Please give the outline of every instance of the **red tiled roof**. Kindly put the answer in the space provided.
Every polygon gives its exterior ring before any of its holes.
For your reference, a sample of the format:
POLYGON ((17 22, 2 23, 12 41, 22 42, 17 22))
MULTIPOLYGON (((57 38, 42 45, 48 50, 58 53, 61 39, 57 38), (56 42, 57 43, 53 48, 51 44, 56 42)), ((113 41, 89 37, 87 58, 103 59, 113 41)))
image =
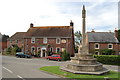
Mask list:
POLYGON ((26 32, 17 32, 9 38, 6 40, 20 40, 24 38, 22 37, 24 37, 26 32))
POLYGON ((25 37, 71 37, 72 33, 72 28, 69 27, 71 26, 42 26, 40 27, 35 27, 29 28, 26 34, 25 33, 25 37))

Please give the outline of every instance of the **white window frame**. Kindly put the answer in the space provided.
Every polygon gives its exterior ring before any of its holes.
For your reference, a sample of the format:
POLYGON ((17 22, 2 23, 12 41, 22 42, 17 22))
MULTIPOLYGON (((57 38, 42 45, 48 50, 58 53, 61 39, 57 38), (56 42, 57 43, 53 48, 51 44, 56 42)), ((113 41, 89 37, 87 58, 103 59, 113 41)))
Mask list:
POLYGON ((108 49, 113 49, 113 44, 108 44, 108 49), (112 48, 109 48, 109 45, 112 45, 112 48))
POLYGON ((18 40, 16 40, 16 43, 18 43, 18 40))
POLYGON ((32 48, 34 48, 34 53, 33 53, 35 56, 35 47, 33 45, 31 48, 31 54, 32 52, 32 48))
POLYGON ((47 43, 47 37, 44 37, 43 39, 43 43, 47 43))
POLYGON ((39 47, 37 47, 37 52, 40 50, 42 49, 39 47))
POLYGON ((35 37, 32 37, 31 39, 31 43, 34 43, 35 43, 35 37), (34 41, 34 42, 33 42, 33 41, 34 41))
POLYGON ((61 52, 61 48, 60 47, 56 47, 56 54, 57 52, 57 48, 59 48, 61 52))
POLYGON ((61 43, 61 39, 59 38, 56 38, 56 44, 60 44, 61 43), (57 42, 58 40, 59 39, 59 43, 57 42))
POLYGON ((51 53, 51 48, 53 53, 53 47, 50 47, 50 51, 51 53))
POLYGON ((100 48, 100 44, 99 43, 95 43, 94 46, 95 49, 99 49, 100 48), (96 48, 96 45, 98 45, 98 48, 96 48))
POLYGON ((66 39, 62 39, 61 41, 62 43, 66 43, 67 42, 66 39))

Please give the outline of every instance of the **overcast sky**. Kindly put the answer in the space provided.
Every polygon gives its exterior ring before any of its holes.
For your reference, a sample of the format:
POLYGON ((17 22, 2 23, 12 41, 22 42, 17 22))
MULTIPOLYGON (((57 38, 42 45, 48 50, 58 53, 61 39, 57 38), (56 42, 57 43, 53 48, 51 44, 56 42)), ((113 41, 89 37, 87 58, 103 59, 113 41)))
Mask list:
POLYGON ((82 7, 84 3, 87 12, 86 23, 87 31, 91 31, 93 28, 97 33, 97 31, 102 32, 100 31, 104 31, 108 32, 109 30, 114 31, 115 28, 119 29, 118 28, 118 0, 97 0, 97 3, 96 0, 1 0, 0 3, 0 32, 3 34, 10 35, 10 36, 14 34, 16 32, 25 32, 28 30, 30 23, 33 23, 35 27, 36 26, 69 26, 71 19, 74 23, 74 30, 81 30, 82 28, 82 17, 81 19, 82 7))

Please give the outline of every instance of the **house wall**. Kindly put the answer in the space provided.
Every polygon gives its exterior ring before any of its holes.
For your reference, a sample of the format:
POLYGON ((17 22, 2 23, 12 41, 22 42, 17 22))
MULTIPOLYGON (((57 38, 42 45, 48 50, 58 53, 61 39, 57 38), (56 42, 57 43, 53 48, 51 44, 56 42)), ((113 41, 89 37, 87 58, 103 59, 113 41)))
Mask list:
MULTIPOLYGON (((43 38, 37 38, 35 39, 35 43, 31 43, 31 38, 26 38, 28 39, 24 39, 24 43, 25 41, 24 46, 24 51, 27 52, 28 50, 29 53, 27 54, 31 54, 31 47, 35 47, 35 53, 37 53, 37 47, 40 47, 41 48, 44 44, 47 48, 48 43, 50 46, 51 47, 53 48, 53 53, 56 53, 56 47, 60 47, 61 48, 60 51, 62 51, 62 48, 66 48, 67 52, 71 54, 71 55, 75 54, 71 51, 73 51, 73 46, 71 44, 72 42, 70 38, 68 39, 67 37, 66 42, 67 43, 64 43, 56 44, 56 38, 47 38, 47 43, 43 43, 43 38)), ((61 40, 64 39, 66 38, 61 38, 61 40)))
POLYGON ((0 42, 0 51, 4 51, 7 47, 7 42, 0 42))
MULTIPOLYGON (((117 52, 115 54, 117 55, 119 53, 120 49, 120 45, 115 43, 111 43, 113 44, 113 50, 117 52)), ((100 46, 99 47, 98 51, 102 49, 108 49, 108 44, 110 43, 99 43, 100 46)), ((94 48, 95 43, 94 42, 90 42, 89 45, 89 51, 91 54, 94 49, 95 51, 95 46, 94 48)))
POLYGON ((24 44, 22 40, 18 40, 18 43, 16 43, 16 40, 12 40, 12 43, 10 43, 10 40, 7 40, 7 47, 9 47, 13 45, 18 45, 18 47, 22 47, 24 44))

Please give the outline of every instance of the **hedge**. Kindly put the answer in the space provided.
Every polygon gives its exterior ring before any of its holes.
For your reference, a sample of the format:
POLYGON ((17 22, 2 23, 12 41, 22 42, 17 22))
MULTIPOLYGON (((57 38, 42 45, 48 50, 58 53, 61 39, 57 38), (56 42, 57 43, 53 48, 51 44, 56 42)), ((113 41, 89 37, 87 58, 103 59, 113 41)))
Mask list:
POLYGON ((104 64, 113 65, 119 65, 120 67, 120 56, 116 55, 94 55, 95 58, 97 58, 97 61, 104 64))

